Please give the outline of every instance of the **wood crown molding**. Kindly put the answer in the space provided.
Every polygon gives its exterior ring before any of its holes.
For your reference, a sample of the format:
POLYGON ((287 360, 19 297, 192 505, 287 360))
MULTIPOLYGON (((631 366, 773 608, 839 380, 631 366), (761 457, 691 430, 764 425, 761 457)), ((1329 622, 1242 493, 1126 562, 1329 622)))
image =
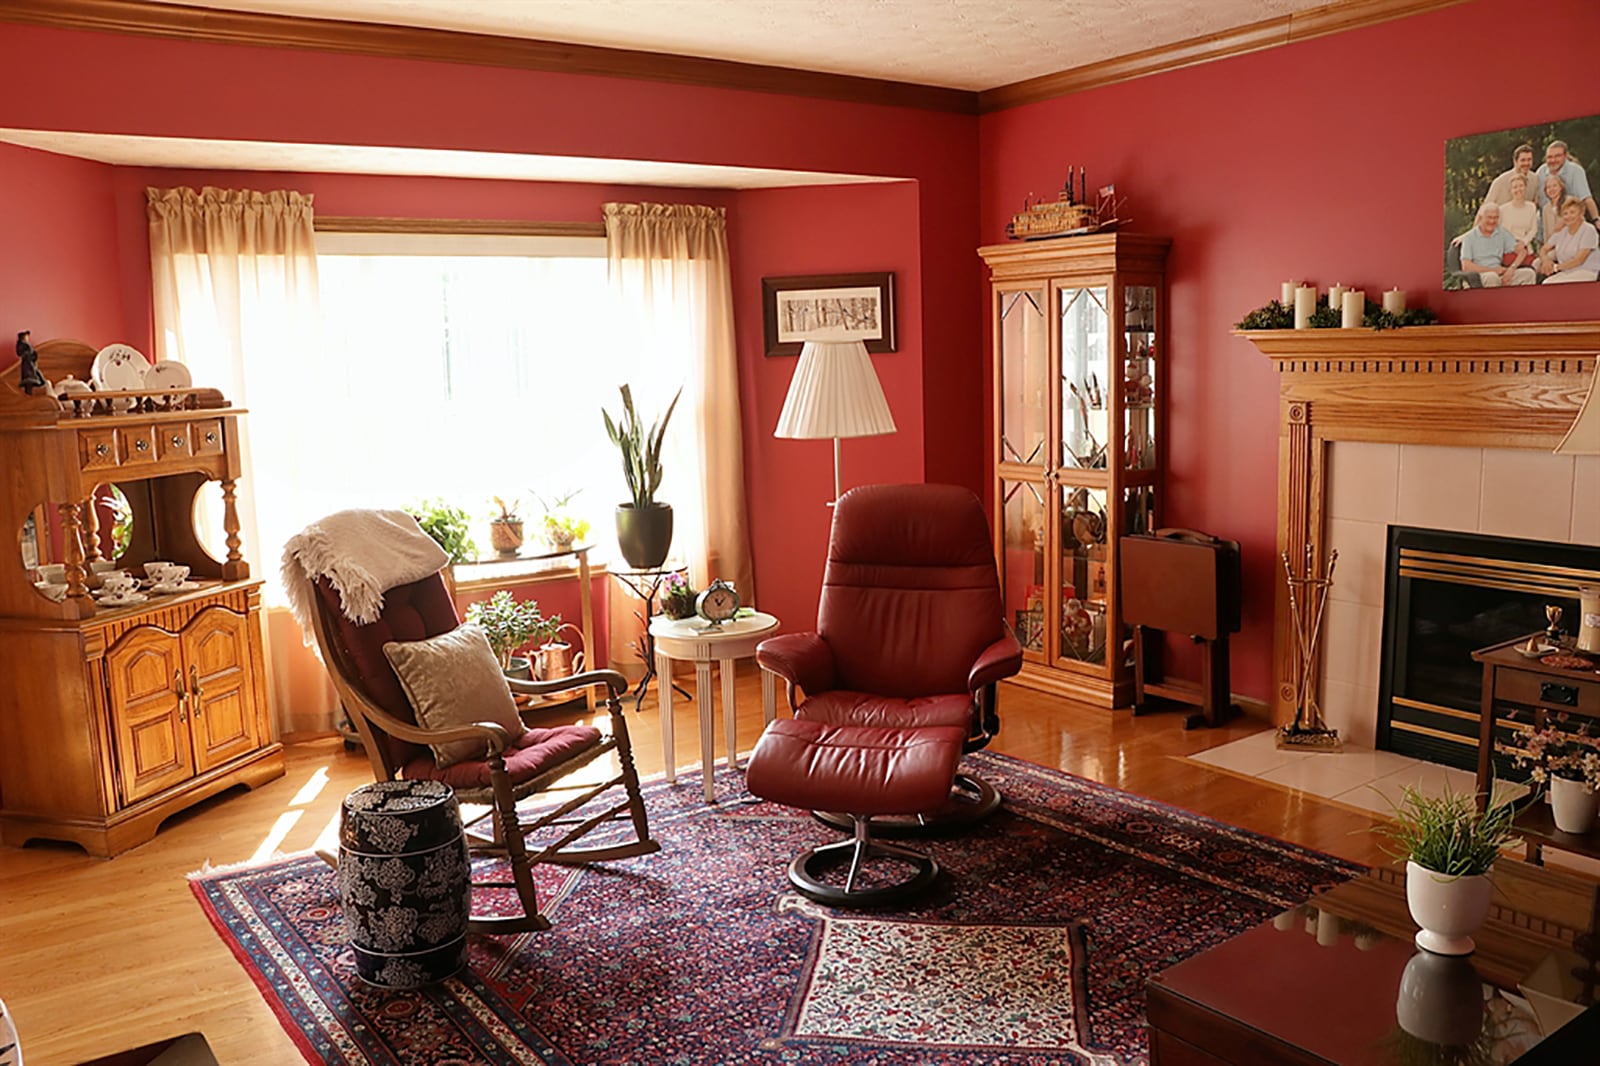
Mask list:
POLYGON ((1461 4, 1468 0, 1338 0, 1320 7, 1260 21, 1218 33, 1201 36, 986 90, 978 94, 978 112, 989 113, 1147 76, 1359 28, 1461 4))
POLYGON ((122 33, 209 42, 427 60, 560 73, 636 79, 706 87, 761 92, 963 114, 977 114, 978 94, 967 90, 698 57, 416 27, 225 10, 134 0, 0 0, 0 21, 81 30, 122 33))

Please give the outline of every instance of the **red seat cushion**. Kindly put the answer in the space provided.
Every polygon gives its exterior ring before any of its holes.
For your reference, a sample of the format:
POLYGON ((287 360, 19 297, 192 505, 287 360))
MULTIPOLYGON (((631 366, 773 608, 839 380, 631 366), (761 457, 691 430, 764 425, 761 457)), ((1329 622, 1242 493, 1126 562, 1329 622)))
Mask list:
POLYGON ((844 812, 857 815, 910 815, 935 810, 945 802, 962 753, 965 730, 953 727, 896 729, 833 725, 798 719, 779 719, 768 725, 751 756, 746 770, 746 784, 751 793, 776 803, 808 809, 844 812))
MULTIPOLYGON (((601 732, 594 727, 570 725, 551 728, 532 728, 515 744, 504 753, 507 772, 513 786, 529 780, 601 743, 601 732)), ((407 779, 429 779, 441 781, 458 790, 484 789, 490 787, 489 761, 485 760, 466 761, 439 769, 429 748, 422 748, 401 766, 400 777, 407 779)))
POLYGON ((829 724, 898 729, 940 726, 961 728, 965 737, 971 730, 974 719, 973 701, 970 693, 904 698, 841 690, 824 692, 808 697, 795 712, 795 717, 829 724))

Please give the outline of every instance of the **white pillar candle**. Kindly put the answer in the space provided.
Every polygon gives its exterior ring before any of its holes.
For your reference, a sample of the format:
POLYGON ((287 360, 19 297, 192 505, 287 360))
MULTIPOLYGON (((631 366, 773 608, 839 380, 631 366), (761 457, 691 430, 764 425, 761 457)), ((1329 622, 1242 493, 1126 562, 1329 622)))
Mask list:
POLYGON ((1361 328, 1364 320, 1365 301, 1364 290, 1349 290, 1343 294, 1342 311, 1342 327, 1347 328, 1361 328))
POLYGON ((1346 287, 1336 283, 1329 290, 1328 305, 1331 310, 1339 311, 1342 307, 1342 300, 1344 293, 1350 290, 1346 287))
POLYGON ((1291 280, 1282 283, 1280 303, 1286 308, 1294 307, 1295 292, 1299 288, 1301 283, 1297 280, 1291 280))
POLYGON ((1316 939, 1319 945, 1325 947, 1332 947, 1338 943, 1342 929, 1342 920, 1336 915, 1323 911, 1319 917, 1316 933, 1316 939))
POLYGON ((1309 328, 1310 319, 1316 308, 1317 292, 1315 286, 1300 286, 1295 289, 1293 301, 1295 328, 1302 329, 1309 328))
POLYGON ((1406 294, 1404 290, 1392 289, 1384 292, 1382 300, 1384 310, 1389 313, 1398 315, 1406 311, 1406 294))

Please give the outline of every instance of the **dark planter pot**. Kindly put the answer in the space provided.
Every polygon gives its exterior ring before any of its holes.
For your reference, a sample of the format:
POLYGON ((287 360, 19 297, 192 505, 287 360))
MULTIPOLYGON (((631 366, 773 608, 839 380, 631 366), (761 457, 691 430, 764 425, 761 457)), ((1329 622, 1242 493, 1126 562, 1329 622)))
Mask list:
POLYGON ((628 504, 618 506, 615 515, 618 543, 624 559, 635 569, 648 570, 660 567, 669 553, 673 534, 673 514, 671 506, 659 503, 652 507, 640 510, 628 504))
POLYGON ((534 679, 531 659, 526 657, 512 656, 510 666, 503 671, 508 678, 526 681, 530 681, 534 679))

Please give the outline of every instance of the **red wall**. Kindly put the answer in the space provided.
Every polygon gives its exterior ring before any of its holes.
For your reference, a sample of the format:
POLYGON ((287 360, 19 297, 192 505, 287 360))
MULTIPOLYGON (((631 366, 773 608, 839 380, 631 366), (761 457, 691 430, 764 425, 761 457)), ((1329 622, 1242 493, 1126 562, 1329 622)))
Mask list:
POLYGON ((79 339, 89 343, 106 343, 122 334, 123 312, 115 237, 112 167, 0 143, 0 307, 0 369, 15 362, 14 346, 16 331, 32 330, 32 343, 59 338, 79 339))
MULTIPOLYGON (((631 195, 728 203, 734 267, 748 472, 759 598, 793 626, 811 624, 825 539, 827 446, 774 440, 770 432, 794 361, 759 357, 760 277, 764 274, 894 269, 900 277, 900 352, 878 359, 901 430, 890 440, 845 443, 845 467, 878 479, 946 479, 981 489, 984 478, 982 423, 971 402, 984 377, 980 304, 970 297, 977 284, 977 122, 970 116, 625 80, 87 33, 7 24, 10 82, 51 86, 50 92, 0 95, 0 126, 129 134, 540 153, 861 173, 908 179, 891 186, 711 194, 679 190, 630 190, 631 195), (806 477, 822 475, 815 493, 784 491, 783 471, 799 460, 806 477)), ((294 175, 291 186, 315 193, 320 213, 444 217, 589 218, 615 188, 294 175)), ((127 171, 116 175, 118 255, 128 320, 86 339, 150 334, 142 206, 144 184, 173 178, 260 187, 290 176, 127 171)))
POLYGON ((1449 294, 1441 291, 1443 144, 1450 137, 1600 112, 1600 76, 1594 73, 1594 42, 1600 38, 1600 5, 1591 0, 1550 0, 1533 7, 1511 0, 1481 0, 1472 4, 984 116, 980 121, 981 227, 985 243, 1002 241, 1004 225, 1030 192, 1045 194, 1060 186, 1068 165, 1085 165, 1091 186, 1114 180, 1138 231, 1171 235, 1170 464, 1164 521, 1241 541, 1246 569, 1246 623, 1234 655, 1234 690, 1260 699, 1269 695, 1272 595, 1277 573, 1275 530, 1278 403, 1276 376, 1252 344, 1228 333, 1240 316, 1278 296, 1280 282, 1292 278, 1364 288, 1369 294, 1397 286, 1449 323, 1600 318, 1600 289, 1590 285, 1449 294), (1540 43, 1528 53, 1532 71, 1569 72, 1497 89, 1468 86, 1473 55, 1499 56, 1496 43, 1525 32, 1540 43))
POLYGON ((796 630, 814 625, 832 511, 826 505, 834 493, 831 441, 776 440, 773 435, 798 358, 766 357, 761 315, 761 277, 865 271, 895 272, 898 351, 872 356, 896 425, 895 434, 841 441, 841 486, 923 480, 923 363, 916 355, 924 347, 922 275, 916 226, 919 193, 914 182, 749 191, 739 194, 736 225, 731 227, 730 256, 734 264, 742 404, 746 445, 746 477, 759 606, 796 630))

